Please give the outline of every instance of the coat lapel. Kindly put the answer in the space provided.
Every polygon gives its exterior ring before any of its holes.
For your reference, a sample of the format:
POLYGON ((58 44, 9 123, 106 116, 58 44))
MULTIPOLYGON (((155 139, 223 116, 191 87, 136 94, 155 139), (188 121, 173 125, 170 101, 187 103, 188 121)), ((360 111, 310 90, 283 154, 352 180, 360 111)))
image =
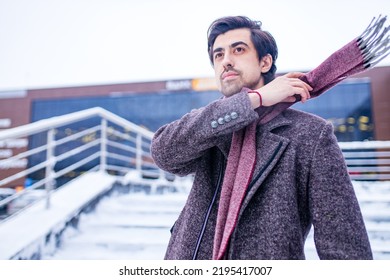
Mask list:
MULTIPOLYGON (((287 126, 291 124, 291 121, 284 117, 283 113, 265 124, 258 125, 256 134, 257 160, 252 180, 250 187, 241 207, 240 216, 251 199, 278 161, 289 143, 289 139, 273 133, 272 131, 283 126, 287 126)), ((227 159, 231 143, 232 134, 228 134, 220 138, 217 146, 225 157, 227 159)))
POLYGON ((241 207, 240 216, 253 196, 267 177, 279 160, 288 145, 290 141, 289 139, 273 133, 272 131, 277 128, 290 125, 291 121, 287 119, 282 114, 268 123, 257 127, 257 139, 256 143, 257 149, 257 160, 253 176, 246 196, 241 207))

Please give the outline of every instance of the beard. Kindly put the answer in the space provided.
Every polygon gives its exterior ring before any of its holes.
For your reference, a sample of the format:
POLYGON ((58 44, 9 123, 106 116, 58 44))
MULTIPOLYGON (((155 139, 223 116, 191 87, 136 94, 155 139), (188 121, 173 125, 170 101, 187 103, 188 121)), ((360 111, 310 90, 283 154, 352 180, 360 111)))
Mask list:
POLYGON ((220 91, 224 96, 229 97, 234 95, 240 92, 245 87, 253 90, 259 87, 261 83, 262 79, 262 76, 259 72, 259 76, 255 77, 252 76, 250 80, 245 79, 244 75, 243 77, 243 72, 232 67, 230 67, 223 72, 222 72, 219 78, 220 91), (237 78, 232 80, 228 80, 224 81, 223 76, 224 73, 229 71, 233 72, 237 74, 238 74, 237 78))
POLYGON ((253 90, 257 89, 261 83, 262 79, 262 77, 260 74, 258 78, 247 81, 244 79, 241 72, 235 71, 239 73, 239 77, 236 79, 229 81, 223 81, 222 77, 221 79, 220 77, 220 90, 222 94, 226 97, 229 97, 234 95, 242 91, 243 88, 247 88, 253 90))
POLYGON ((233 82, 225 83, 221 82, 221 91, 224 96, 229 97, 241 91, 244 86, 243 85, 241 82, 242 81, 231 81, 233 82))

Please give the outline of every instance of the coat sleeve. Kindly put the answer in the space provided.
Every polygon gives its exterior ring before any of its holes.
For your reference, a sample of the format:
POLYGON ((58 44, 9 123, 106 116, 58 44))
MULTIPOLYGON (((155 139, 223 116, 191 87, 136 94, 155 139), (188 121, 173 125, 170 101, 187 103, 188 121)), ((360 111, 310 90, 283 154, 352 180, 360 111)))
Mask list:
POLYGON ((243 91, 230 97, 217 100, 204 107, 192 111, 183 116, 182 118, 162 127, 155 133, 151 146, 151 154, 156 164, 162 169, 177 175, 187 175, 195 172, 196 166, 201 157, 205 154, 207 150, 217 145, 222 138, 227 135, 246 126, 257 119, 258 115, 252 107, 246 91, 243 91))
POLYGON ((309 205, 313 221, 315 246, 320 259, 373 259, 368 237, 359 205, 349 176, 344 158, 333 133, 333 129, 331 124, 327 123, 321 131, 320 137, 314 150, 310 172, 309 199, 309 205))

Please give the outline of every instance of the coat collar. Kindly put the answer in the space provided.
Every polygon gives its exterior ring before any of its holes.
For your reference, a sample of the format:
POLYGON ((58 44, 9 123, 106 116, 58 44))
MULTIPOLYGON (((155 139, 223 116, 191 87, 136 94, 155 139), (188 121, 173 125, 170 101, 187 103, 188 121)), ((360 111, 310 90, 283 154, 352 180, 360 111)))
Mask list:
MULTIPOLYGON (((292 121, 285 117, 284 113, 282 113, 270 121, 264 124, 257 125, 257 139, 261 139, 262 145, 258 145, 261 143, 257 143, 257 147, 261 149, 263 147, 267 147, 268 141, 275 142, 274 138, 275 134, 271 132, 278 128, 291 125, 292 121)), ((229 152, 231 146, 232 134, 228 134, 221 137, 218 142, 217 146, 227 160, 229 152)))
MULTIPOLYGON (((264 124, 259 125, 258 128, 260 128, 260 131, 269 132, 277 128, 285 126, 288 126, 292 124, 292 121, 286 117, 284 112, 283 112, 268 122, 264 124)), ((286 110, 290 110, 292 109, 288 109, 286 110)))

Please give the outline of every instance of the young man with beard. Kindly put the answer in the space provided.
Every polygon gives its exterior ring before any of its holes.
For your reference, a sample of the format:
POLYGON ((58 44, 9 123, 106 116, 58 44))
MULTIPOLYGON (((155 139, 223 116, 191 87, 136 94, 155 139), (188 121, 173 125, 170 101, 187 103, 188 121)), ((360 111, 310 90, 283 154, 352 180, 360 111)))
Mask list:
POLYGON ((291 73, 275 78, 277 51, 275 40, 269 33, 261 29, 261 23, 239 16, 219 19, 212 23, 208 32, 208 47, 210 59, 214 68, 216 81, 223 98, 185 115, 180 119, 162 127, 157 131, 152 143, 151 151, 156 164, 166 171, 179 175, 195 174, 194 183, 184 208, 174 226, 165 259, 305 259, 304 248, 305 240, 313 224, 317 253, 321 259, 373 259, 366 230, 345 162, 330 123, 317 116, 288 108, 276 116, 270 117, 275 104, 282 102, 295 102, 298 98, 303 102, 309 99, 312 87, 299 79, 304 73, 291 73))

